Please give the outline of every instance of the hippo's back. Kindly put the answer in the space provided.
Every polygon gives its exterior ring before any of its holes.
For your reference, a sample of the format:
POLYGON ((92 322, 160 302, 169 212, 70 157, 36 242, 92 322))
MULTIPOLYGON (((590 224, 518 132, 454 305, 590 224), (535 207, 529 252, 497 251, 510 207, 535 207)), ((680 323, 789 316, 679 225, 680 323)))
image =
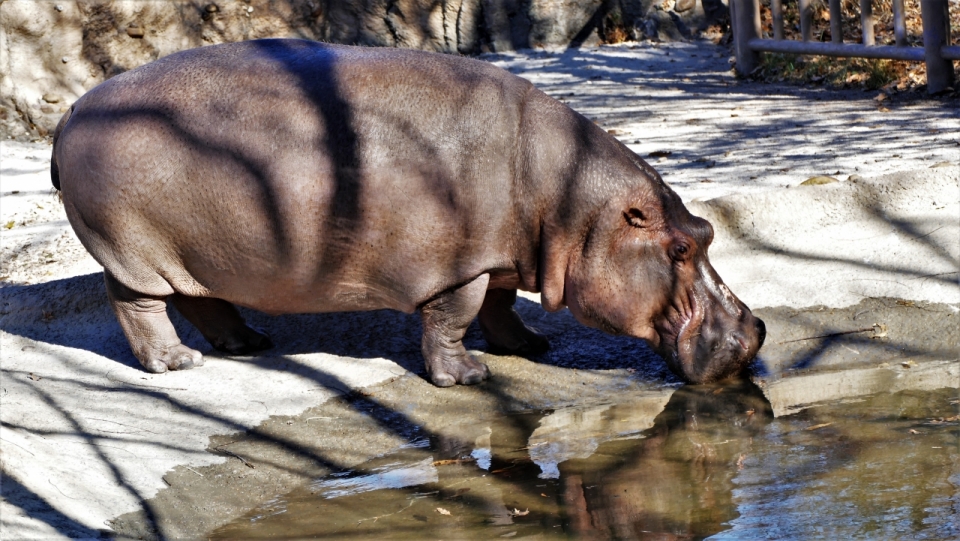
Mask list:
POLYGON ((434 294, 487 268, 507 265, 511 257, 501 239, 515 224, 515 161, 522 104, 531 90, 529 83, 480 61, 412 51, 333 46, 298 40, 262 40, 184 51, 115 77, 87 93, 75 105, 55 144, 54 157, 68 215, 82 242, 102 265, 128 287, 147 294, 166 295, 176 290, 186 294, 212 296, 273 312, 390 308, 410 310, 434 294))

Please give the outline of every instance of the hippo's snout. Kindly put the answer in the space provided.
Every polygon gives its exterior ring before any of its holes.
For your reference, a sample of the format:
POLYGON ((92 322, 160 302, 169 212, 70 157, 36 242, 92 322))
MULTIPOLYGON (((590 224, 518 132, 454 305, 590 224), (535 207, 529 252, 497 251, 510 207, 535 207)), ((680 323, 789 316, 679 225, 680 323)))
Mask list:
POLYGON ((719 307, 706 316, 697 336, 693 359, 682 359, 680 364, 683 375, 693 383, 707 383, 721 380, 739 374, 755 357, 763 343, 766 335, 766 328, 762 320, 754 316, 747 307, 738 302, 738 318, 719 307))
POLYGON ((766 328, 764 322, 752 314, 748 307, 731 295, 724 300, 728 302, 716 302, 715 296, 701 296, 698 302, 690 303, 692 308, 685 316, 670 318, 663 324, 658 352, 664 358, 671 369, 688 382, 698 384, 715 382, 740 374, 756 356, 766 337, 766 328))
POLYGON ((714 344, 710 344, 708 351, 714 351, 725 348, 729 349, 732 355, 736 357, 745 356, 753 357, 762 345, 766 334, 765 323, 746 311, 746 319, 752 319, 752 324, 743 321, 724 336, 718 337, 714 344))

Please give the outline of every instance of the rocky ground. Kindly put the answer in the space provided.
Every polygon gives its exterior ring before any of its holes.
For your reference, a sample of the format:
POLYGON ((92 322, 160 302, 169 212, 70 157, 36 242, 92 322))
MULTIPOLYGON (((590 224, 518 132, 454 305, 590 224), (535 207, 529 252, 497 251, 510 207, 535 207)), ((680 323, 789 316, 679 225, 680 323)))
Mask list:
MULTIPOLYGON (((679 383, 643 345, 580 327, 567 312, 544 314, 534 296, 520 301, 520 312, 550 337, 554 346, 549 354, 533 360, 483 355, 496 377, 474 388, 436 390, 422 379, 416 318, 394 313, 271 317, 250 313, 255 323, 269 330, 280 347, 262 356, 227 360, 213 354, 201 369, 157 376, 139 370, 106 304, 98 268, 74 238, 49 182, 49 144, 4 142, 0 154, 0 341, 3 493, 0 521, 3 538, 84 538, 116 532, 132 536, 200 537, 273 496, 321 474, 353 466, 427 435, 455 431, 465 419, 505 410, 585 406, 629 395, 660 403, 679 383)), ((958 386, 960 218, 960 106, 955 100, 848 90, 778 86, 738 81, 731 72, 729 50, 706 43, 647 43, 553 52, 536 51, 483 57, 520 75, 600 124, 657 168, 696 213, 709 218, 718 230, 710 259, 731 288, 766 320, 771 333, 751 376, 781 415, 813 402, 887 389, 958 386)), ((187 343, 209 353, 198 334, 180 321, 179 328, 187 343)), ((485 347, 474 328, 467 340, 475 351, 485 347)))

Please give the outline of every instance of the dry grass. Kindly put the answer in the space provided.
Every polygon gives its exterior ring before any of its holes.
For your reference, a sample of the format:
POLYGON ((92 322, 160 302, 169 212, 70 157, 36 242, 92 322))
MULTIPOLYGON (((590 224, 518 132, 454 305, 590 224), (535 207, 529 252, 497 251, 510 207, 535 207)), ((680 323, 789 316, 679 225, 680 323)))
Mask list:
POLYGON ((601 42, 611 44, 621 43, 629 40, 630 36, 619 11, 615 10, 606 15, 599 30, 601 42))
MULTIPOLYGON (((925 65, 921 62, 851 58, 835 58, 819 56, 764 53, 760 67, 750 76, 769 82, 782 82, 820 84, 836 87, 858 87, 868 89, 881 89, 889 93, 922 90, 926 81, 925 65)), ((893 20, 892 0, 872 0, 875 40, 877 45, 895 45, 893 20)), ((841 4, 843 20, 843 41, 849 43, 862 43, 862 31, 859 1, 843 0, 841 4)), ((922 28, 919 0, 904 0, 907 46, 922 46, 922 28)), ((831 41, 829 6, 826 0, 816 0, 813 11, 812 39, 825 42, 831 41)), ((801 39, 798 0, 783 0, 784 38, 796 40, 801 39)), ((761 26, 764 37, 772 37, 773 33, 770 0, 761 0, 761 26)), ((960 30, 960 7, 954 2, 950 7, 951 28, 960 30)), ((960 34, 955 30, 952 37, 953 44, 960 42, 960 34)), ((955 69, 960 74, 960 62, 954 62, 955 69)))

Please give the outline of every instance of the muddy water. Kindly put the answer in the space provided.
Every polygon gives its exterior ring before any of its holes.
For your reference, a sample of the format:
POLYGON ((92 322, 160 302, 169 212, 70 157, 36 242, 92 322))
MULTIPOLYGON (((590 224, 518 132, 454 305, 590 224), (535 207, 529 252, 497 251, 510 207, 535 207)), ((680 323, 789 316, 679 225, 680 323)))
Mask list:
POLYGON ((476 421, 429 438, 415 440, 399 452, 369 462, 356 470, 328 476, 272 501, 213 533, 212 538, 460 539, 525 538, 642 539, 765 538, 957 539, 960 535, 960 430, 956 389, 886 393, 822 404, 774 419, 770 405, 756 387, 746 383, 728 387, 684 387, 617 403, 542 412, 525 412, 476 421))

